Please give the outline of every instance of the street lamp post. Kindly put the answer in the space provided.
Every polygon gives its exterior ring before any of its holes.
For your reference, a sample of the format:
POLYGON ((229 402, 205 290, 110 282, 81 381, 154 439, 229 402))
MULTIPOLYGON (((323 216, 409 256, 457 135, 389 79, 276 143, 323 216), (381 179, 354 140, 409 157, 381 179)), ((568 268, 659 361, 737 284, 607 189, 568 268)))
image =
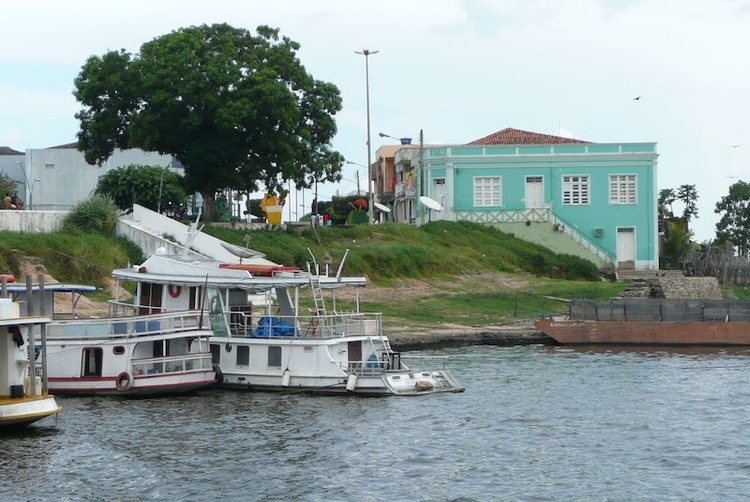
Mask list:
POLYGON ((369 202, 368 207, 368 219, 371 224, 374 222, 374 212, 373 208, 374 202, 374 197, 372 184, 371 161, 370 123, 369 85, 369 56, 376 54, 380 51, 371 51, 367 49, 363 49, 362 51, 354 51, 356 54, 365 56, 366 68, 366 105, 367 127, 367 157, 368 179, 369 202))
POLYGON ((28 200, 28 209, 31 210, 33 209, 33 191, 36 183, 41 181, 41 179, 37 177, 38 178, 35 178, 30 188, 28 200))

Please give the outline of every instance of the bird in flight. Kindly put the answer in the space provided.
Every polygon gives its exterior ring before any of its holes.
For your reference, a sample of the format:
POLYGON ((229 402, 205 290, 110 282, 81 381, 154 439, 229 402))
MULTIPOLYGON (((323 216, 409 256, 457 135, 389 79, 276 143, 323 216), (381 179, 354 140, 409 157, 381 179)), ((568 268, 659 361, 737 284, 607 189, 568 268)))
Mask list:
POLYGON ((638 101, 641 99, 641 96, 637 96, 632 99, 638 101))
POLYGON ((737 148, 743 145, 739 144, 735 144, 737 145, 730 145, 731 148, 737 148))

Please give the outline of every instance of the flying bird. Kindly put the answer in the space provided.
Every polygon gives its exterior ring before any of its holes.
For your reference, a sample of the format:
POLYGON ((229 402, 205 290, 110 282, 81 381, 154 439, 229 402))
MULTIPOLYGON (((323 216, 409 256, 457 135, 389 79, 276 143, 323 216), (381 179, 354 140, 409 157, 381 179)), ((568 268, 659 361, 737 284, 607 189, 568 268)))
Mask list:
POLYGON ((641 99, 641 96, 637 96, 632 99, 637 101, 641 99))
POLYGON ((731 148, 737 148, 743 145, 739 144, 735 144, 737 145, 730 145, 731 148))

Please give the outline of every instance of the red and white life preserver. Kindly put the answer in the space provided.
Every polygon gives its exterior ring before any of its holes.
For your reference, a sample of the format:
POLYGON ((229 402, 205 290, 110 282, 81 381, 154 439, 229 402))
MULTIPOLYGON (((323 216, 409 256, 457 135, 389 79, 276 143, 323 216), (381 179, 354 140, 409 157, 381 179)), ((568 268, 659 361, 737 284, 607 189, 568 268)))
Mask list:
POLYGON ((133 386, 133 379, 132 375, 128 372, 124 371, 117 376, 116 381, 116 386, 117 390, 123 391, 128 390, 133 386))
POLYGON ((181 286, 177 285, 169 284, 168 289, 169 294, 172 298, 176 298, 180 296, 181 292, 181 286))

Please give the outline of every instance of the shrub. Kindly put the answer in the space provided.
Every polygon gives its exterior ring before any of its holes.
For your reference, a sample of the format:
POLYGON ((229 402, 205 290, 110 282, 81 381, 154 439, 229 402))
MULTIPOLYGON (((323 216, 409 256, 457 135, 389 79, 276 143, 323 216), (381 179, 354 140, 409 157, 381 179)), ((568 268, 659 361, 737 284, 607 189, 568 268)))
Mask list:
POLYGON ((63 223, 63 231, 77 233, 90 233, 101 234, 107 236, 114 236, 119 215, 118 210, 112 199, 98 195, 93 195, 88 199, 77 204, 75 208, 68 214, 63 223))

